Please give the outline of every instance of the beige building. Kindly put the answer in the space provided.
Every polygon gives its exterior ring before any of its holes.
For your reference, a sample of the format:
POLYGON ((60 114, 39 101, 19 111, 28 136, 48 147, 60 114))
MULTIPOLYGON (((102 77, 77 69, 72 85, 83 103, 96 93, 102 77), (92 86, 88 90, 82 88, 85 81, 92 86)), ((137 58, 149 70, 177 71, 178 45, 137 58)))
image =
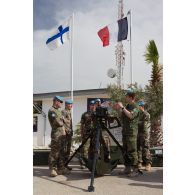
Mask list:
MULTIPOLYGON (((65 100, 70 98, 70 91, 63 91, 61 92, 55 92, 47 93, 33 94, 33 108, 34 112, 33 117, 33 144, 34 148, 39 147, 45 147, 47 148, 50 143, 50 138, 51 128, 49 123, 47 114, 49 109, 52 105, 53 101, 53 97, 57 95, 64 97, 64 101, 65 100)), ((101 98, 103 99, 108 97, 106 93, 106 88, 101 88, 103 89, 98 89, 80 90, 74 91, 73 115, 73 130, 80 121, 82 113, 86 111, 87 109, 87 102, 92 99, 101 98)), ((64 107, 64 102, 62 107, 63 109, 64 107)))

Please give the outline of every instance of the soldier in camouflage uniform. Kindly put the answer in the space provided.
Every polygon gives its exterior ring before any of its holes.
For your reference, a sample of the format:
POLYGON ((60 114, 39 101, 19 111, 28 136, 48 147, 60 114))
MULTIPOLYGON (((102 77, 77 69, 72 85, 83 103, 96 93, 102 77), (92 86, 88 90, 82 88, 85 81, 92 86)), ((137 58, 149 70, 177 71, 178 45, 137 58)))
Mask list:
POLYGON ((138 103, 140 111, 140 114, 138 126, 138 147, 138 163, 139 161, 138 167, 141 168, 142 168, 142 164, 143 162, 146 166, 145 169, 146 171, 150 171, 151 169, 151 164, 152 164, 150 152, 149 139, 149 131, 150 115, 144 108, 145 103, 143 102, 145 101, 139 101, 138 103))
MULTIPOLYGON (((66 138, 65 155, 65 160, 66 160, 70 157, 71 145, 73 133, 72 123, 72 119, 71 112, 73 101, 70 99, 69 99, 65 101, 65 108, 66 109, 62 110, 62 114, 64 118, 65 123, 64 125, 66 134, 66 138)), ((72 168, 71 168, 67 166, 67 167, 70 171, 72 168)))
MULTIPOLYGON (((86 140, 89 135, 91 134, 94 129, 93 124, 92 113, 94 113, 95 109, 95 102, 92 100, 89 105, 89 111, 83 113, 81 117, 81 124, 80 128, 81 134, 82 142, 86 140)), ((91 154, 91 152, 90 147, 92 143, 91 142, 91 138, 89 138, 85 144, 82 149, 82 156, 86 158, 90 158, 91 154)))
POLYGON ((68 173, 64 166, 64 149, 63 151, 65 141, 65 137, 66 133, 64 127, 64 119, 59 108, 61 107, 61 103, 63 103, 63 98, 59 96, 55 96, 53 100, 53 106, 49 109, 48 113, 48 117, 50 124, 52 128, 51 133, 51 143, 50 148, 51 146, 51 151, 49 156, 49 160, 50 176, 53 177, 57 176, 59 174, 63 174, 68 173))
POLYGON ((122 113, 121 117, 122 125, 122 137, 124 153, 124 162, 125 168, 122 173, 122 174, 126 174, 131 177, 135 176, 139 174, 138 167, 138 162, 137 143, 138 128, 139 114, 139 109, 135 102, 135 93, 132 89, 128 89, 126 95, 126 100, 128 103, 126 107, 124 107, 122 103, 118 101, 118 109, 121 109, 122 113))
MULTIPOLYGON (((110 156, 110 144, 111 146, 109 134, 107 132, 103 127, 103 126, 107 127, 108 126, 108 122, 107 119, 102 119, 102 125, 103 123, 102 130, 100 133, 100 142, 103 147, 104 155, 104 160, 105 162, 109 162, 111 157, 110 156)), ((96 99, 95 101, 95 105, 96 109, 97 107, 101 107, 101 101, 100 99, 96 99)), ((95 144, 96 143, 95 136, 93 136, 92 141, 93 144, 95 144)), ((96 146, 94 145, 94 147, 92 146, 90 147, 94 148, 96 146)), ((96 126, 95 123, 94 125, 96 126)))

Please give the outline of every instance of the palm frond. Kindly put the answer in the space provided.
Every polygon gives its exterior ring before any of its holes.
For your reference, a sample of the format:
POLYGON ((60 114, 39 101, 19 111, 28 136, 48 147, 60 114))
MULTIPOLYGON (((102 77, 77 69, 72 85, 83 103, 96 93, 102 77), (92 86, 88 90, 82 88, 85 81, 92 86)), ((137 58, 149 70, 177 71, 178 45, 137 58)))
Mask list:
POLYGON ((154 65, 158 64, 159 56, 157 48, 154 40, 150 40, 147 46, 146 47, 146 53, 144 55, 146 63, 151 64, 149 63, 153 63, 153 65, 154 65))

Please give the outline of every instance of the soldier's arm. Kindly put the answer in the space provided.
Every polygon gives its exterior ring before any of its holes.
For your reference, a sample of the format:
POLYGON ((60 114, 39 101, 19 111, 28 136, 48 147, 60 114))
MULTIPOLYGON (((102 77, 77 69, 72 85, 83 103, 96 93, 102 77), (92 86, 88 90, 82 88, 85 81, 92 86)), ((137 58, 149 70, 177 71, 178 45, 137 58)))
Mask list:
POLYGON ((146 111, 144 111, 144 120, 148 122, 149 120, 150 122, 150 114, 146 111))
POLYGON ((62 117, 58 117, 56 113, 55 112, 51 112, 50 111, 49 116, 53 124, 54 125, 58 127, 62 127, 64 124, 62 117))
POLYGON ((123 110, 121 111, 124 112, 125 115, 130 119, 134 118, 133 117, 133 114, 129 111, 123 106, 122 102, 118 102, 117 104, 119 109, 123 110))
POLYGON ((122 112, 124 112, 126 116, 130 119, 134 118, 133 117, 133 113, 129 111, 124 107, 122 108, 122 112))
POLYGON ((84 123, 84 115, 82 115, 80 123, 81 123, 80 129, 81 135, 81 137, 83 137, 84 123))

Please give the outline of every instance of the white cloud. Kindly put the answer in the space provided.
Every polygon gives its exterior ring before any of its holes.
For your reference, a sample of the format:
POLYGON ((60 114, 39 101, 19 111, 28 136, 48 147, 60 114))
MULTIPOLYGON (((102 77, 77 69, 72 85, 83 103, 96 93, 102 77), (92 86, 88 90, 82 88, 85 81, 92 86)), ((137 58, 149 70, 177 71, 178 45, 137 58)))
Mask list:
MULTIPOLYGON (((103 48, 100 40, 97 35, 97 31, 104 26, 117 20, 117 1, 108 7, 109 2, 98 1, 94 6, 90 5, 91 9, 85 12, 75 11, 74 55, 74 89, 79 89, 98 88, 101 82, 102 83, 101 87, 106 87, 108 83, 115 82, 115 80, 108 78, 106 74, 109 68, 116 68, 115 63, 115 46, 113 45, 103 48)), ((132 53, 133 57, 134 80, 140 84, 145 85, 150 78, 151 66, 145 64, 143 56, 146 45, 150 39, 154 39, 158 48, 160 56, 162 56, 162 3, 153 0, 147 1, 131 1, 131 6, 133 13, 132 43, 133 49, 132 53), (153 9, 151 13, 151 5, 153 9)), ((46 48, 45 42, 51 32, 46 30, 34 31, 34 93, 53 91, 70 90, 70 45, 66 44, 54 51, 51 51, 46 48)), ((124 77, 125 83, 129 83, 129 41, 123 41, 126 54, 126 63, 124 71, 124 77)), ((65 9, 55 15, 55 20, 61 22, 66 18, 67 10, 65 9)), ((125 7, 125 13, 129 10, 125 7)), ((128 0, 128 9, 130 4, 128 0)))

